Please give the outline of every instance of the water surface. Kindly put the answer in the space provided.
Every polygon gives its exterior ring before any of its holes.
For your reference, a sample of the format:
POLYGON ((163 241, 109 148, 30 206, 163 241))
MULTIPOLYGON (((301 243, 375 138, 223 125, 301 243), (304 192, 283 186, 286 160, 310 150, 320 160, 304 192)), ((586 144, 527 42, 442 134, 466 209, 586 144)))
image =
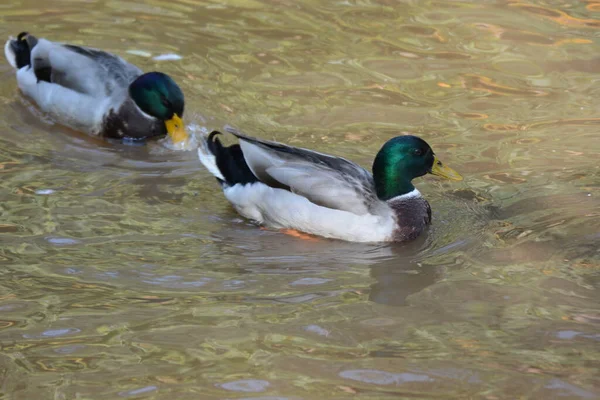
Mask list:
POLYGON ((201 167, 194 152, 168 152, 159 145, 130 146, 93 139, 54 124, 18 93, 12 70, 2 61, 0 70, 0 397, 15 399, 343 399, 431 398, 450 399, 600 399, 600 174, 599 163, 600 5, 594 1, 363 1, 211 0, 132 1, 10 0, 0 4, 0 38, 26 30, 41 37, 102 48, 116 53, 145 69, 169 72, 186 91, 186 121, 202 129, 216 129, 228 123, 250 134, 348 157, 368 167, 383 141, 406 132, 424 137, 444 161, 467 177, 462 183, 447 183, 427 176, 416 184, 433 205, 434 225, 426 235, 409 245, 354 244, 328 240, 304 240, 256 227, 235 215, 212 177, 201 167), (155 56, 179 54, 182 60, 159 60, 155 56))

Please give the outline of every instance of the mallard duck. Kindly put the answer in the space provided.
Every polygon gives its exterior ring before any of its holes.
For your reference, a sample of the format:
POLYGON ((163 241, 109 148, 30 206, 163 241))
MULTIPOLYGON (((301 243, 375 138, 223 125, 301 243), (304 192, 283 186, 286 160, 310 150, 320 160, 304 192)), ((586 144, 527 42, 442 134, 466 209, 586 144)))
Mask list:
POLYGON ((200 161, 219 182, 227 199, 241 215, 258 223, 275 229, 289 229, 319 236, 357 242, 401 242, 417 238, 431 222, 431 209, 429 204, 412 184, 412 180, 428 173, 452 180, 463 180, 457 172, 443 164, 424 140, 415 136, 398 136, 387 141, 375 157, 372 174, 358 165, 346 159, 247 136, 231 128, 225 129, 238 138, 239 143, 226 147, 221 142, 216 131, 201 139, 198 151, 200 161))
POLYGON ((9 63, 16 69, 17 83, 22 92, 34 101, 41 110, 51 115, 57 122, 87 133, 120 139, 126 138, 135 140, 163 136, 168 133, 174 144, 188 139, 182 120, 184 109, 184 96, 180 88, 168 75, 158 72, 143 73, 140 69, 117 56, 97 49, 57 43, 22 32, 16 39, 10 38, 5 45, 5 55, 9 63))

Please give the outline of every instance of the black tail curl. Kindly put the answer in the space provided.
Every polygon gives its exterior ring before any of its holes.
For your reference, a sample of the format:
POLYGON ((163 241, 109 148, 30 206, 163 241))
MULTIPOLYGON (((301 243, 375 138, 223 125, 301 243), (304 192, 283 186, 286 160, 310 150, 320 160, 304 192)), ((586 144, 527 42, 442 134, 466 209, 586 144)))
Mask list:
POLYGON ((210 133, 207 139, 208 148, 215 157, 217 166, 226 181, 216 178, 222 185, 225 184, 232 186, 236 184, 245 184, 259 182, 258 178, 253 174, 245 160, 242 150, 239 144, 235 144, 227 147, 223 146, 217 135, 222 132, 214 131, 210 133))
POLYGON ((37 43, 37 39, 26 32, 21 32, 17 37, 17 39, 10 42, 11 49, 14 53, 15 57, 15 63, 18 69, 22 68, 22 67, 31 65, 31 51, 37 43))

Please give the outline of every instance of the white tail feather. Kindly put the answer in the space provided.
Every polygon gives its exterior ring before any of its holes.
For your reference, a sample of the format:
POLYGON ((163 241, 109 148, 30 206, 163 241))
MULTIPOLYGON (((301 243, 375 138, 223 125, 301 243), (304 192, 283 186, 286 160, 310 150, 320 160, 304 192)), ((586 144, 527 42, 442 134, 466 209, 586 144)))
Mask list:
POLYGON ((216 163, 216 158, 213 153, 209 150, 208 146, 207 137, 202 137, 200 140, 200 144, 198 148, 198 155, 201 162, 209 172, 222 181, 226 181, 226 180, 219 169, 216 163))
POLYGON ((16 61, 16 56, 11 46, 10 45, 11 41, 15 39, 13 37, 9 37, 9 40, 6 41, 4 48, 5 57, 11 66, 16 69, 17 68, 16 61))

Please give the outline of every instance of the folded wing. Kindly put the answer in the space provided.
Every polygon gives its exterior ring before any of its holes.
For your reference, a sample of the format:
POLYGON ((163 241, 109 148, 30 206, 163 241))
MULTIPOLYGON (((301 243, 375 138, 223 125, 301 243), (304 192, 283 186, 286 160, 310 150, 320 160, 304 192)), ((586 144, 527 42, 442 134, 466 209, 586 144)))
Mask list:
POLYGON ((329 208, 347 211, 360 215, 367 214, 378 201, 375 191, 372 175, 362 167, 348 160, 308 150, 248 137, 233 129, 227 128, 229 132, 237 136, 240 140, 240 145, 246 162, 251 170, 258 179, 269 186, 286 189, 305 197, 313 203, 329 208))
POLYGON ((45 81, 59 85, 77 92, 95 97, 109 97, 117 91, 125 90, 134 79, 141 75, 142 71, 134 65, 128 63, 119 57, 102 51, 84 47, 56 43, 43 39, 39 39, 31 51, 32 65, 38 80, 45 81))

